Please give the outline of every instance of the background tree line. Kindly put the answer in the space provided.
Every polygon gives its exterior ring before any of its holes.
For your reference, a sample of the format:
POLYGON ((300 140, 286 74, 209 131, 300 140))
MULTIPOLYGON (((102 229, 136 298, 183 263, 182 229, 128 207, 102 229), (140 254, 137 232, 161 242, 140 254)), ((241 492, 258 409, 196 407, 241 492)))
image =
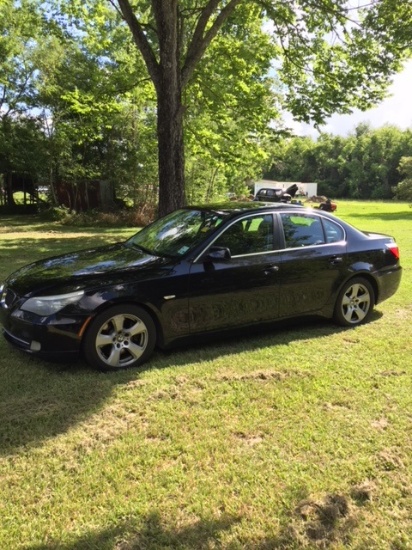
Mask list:
MULTIPOLYGON (((366 107, 383 96, 386 81, 403 58, 407 20, 403 16, 385 51, 379 44, 379 33, 384 21, 405 5, 385 0, 376 12, 366 13, 365 33, 358 27, 348 51, 334 50, 321 40, 321 32, 327 35, 345 20, 344 3, 336 1, 322 28, 324 4, 316 4, 317 14, 305 0, 293 13, 293 3, 232 1, 232 10, 217 34, 204 50, 188 83, 181 91, 184 108, 184 135, 185 193, 188 202, 208 201, 232 193, 239 195, 247 192, 246 184, 266 173, 276 179, 320 182, 324 191, 333 196, 350 196, 362 198, 387 198, 393 195, 392 187, 403 179, 397 170, 401 157, 410 155, 410 133, 388 128, 373 132, 361 127, 348 139, 323 135, 316 142, 308 138, 290 138, 281 121, 281 110, 288 107, 301 119, 320 121, 333 111, 347 111, 350 97, 353 104, 366 107), (368 40, 370 56, 356 57, 357 40, 368 40), (346 69, 333 82, 329 77, 333 60, 346 69), (285 55, 284 74, 272 71, 273 61, 281 56, 285 55), (264 20, 277 21, 277 39, 262 24, 264 20), (310 78, 299 69, 309 60, 315 63, 310 78), (365 83, 371 70, 377 76, 372 90, 365 83), (309 37, 316 35, 317 58, 309 37), (306 26, 309 33, 306 44, 301 41, 306 26)), ((8 200, 12 201, 7 175, 12 173, 29 174, 37 184, 49 186, 54 201, 53 191, 55 182, 66 182, 80 189, 81 184, 98 180, 108 182, 116 197, 134 205, 157 203, 159 192, 158 134, 158 100, 154 84, 127 27, 113 4, 105 0, 51 0, 46 3, 35 0, 4 0, 0 6, 0 172, 8 200)), ((175 15, 184 26, 180 29, 182 41, 187 40, 191 30, 198 33, 198 20, 213 23, 212 15, 219 19, 220 1, 174 1, 175 15)), ((141 1, 135 13, 154 49, 159 33, 155 28, 157 3, 141 1)))
POLYGON ((296 137, 282 140, 273 152, 272 165, 264 174, 266 178, 282 181, 318 182, 318 193, 334 197, 339 197, 359 199, 389 199, 394 197, 409 200, 408 189, 411 176, 412 152, 412 129, 403 131, 393 126, 385 126, 379 129, 372 129, 366 124, 359 124, 349 136, 343 137, 323 133, 315 140, 309 137, 296 137))
MULTIPOLYGON (((116 197, 134 205, 157 202, 159 181, 156 128, 156 103, 153 85, 148 78, 137 50, 132 47, 127 27, 115 25, 116 13, 107 9, 107 5, 97 3, 89 9, 82 3, 71 2, 68 12, 50 2, 47 13, 43 12, 41 3, 29 0, 18 2, 8 0, 0 6, 0 174, 30 174, 39 185, 50 186, 61 181, 80 187, 83 182, 101 180, 110 183, 116 197)), ((268 145, 276 138, 277 132, 269 123, 279 117, 279 104, 273 77, 268 75, 275 49, 256 18, 245 26, 231 25, 209 50, 185 94, 186 113, 184 131, 185 135, 186 187, 187 201, 194 202, 211 200, 229 191, 239 194, 246 192, 245 181, 261 175, 262 163, 269 157, 268 145), (218 65, 214 62, 217 55, 221 61, 218 65)))

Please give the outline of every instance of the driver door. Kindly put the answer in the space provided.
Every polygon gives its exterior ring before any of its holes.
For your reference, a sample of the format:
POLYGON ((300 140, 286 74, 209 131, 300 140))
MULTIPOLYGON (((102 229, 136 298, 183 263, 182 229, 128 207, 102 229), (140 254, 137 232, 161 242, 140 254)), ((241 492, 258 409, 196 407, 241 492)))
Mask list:
POLYGON ((279 255, 273 229, 273 216, 269 214, 260 214, 247 217, 236 221, 222 232, 212 245, 227 248, 230 252, 230 259, 212 260, 205 254, 191 266, 189 281, 189 320, 191 333, 200 333, 249 325, 277 319, 279 304, 279 288, 278 263, 279 255))

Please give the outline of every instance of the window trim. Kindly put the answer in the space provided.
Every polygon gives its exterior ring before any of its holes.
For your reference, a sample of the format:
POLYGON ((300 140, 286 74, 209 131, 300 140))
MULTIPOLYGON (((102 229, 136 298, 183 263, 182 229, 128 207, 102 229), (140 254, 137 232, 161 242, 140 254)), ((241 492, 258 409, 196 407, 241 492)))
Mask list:
POLYGON ((341 245, 347 241, 347 234, 344 228, 338 221, 314 212, 308 212, 292 210, 288 210, 276 211, 270 210, 266 212, 256 212, 245 214, 232 220, 217 233, 213 238, 196 256, 193 260, 193 263, 198 263, 210 247, 212 247, 218 238, 235 223, 241 221, 261 215, 271 215, 273 219, 273 226, 274 244, 275 248, 273 250, 234 255, 230 258, 238 258, 262 255, 270 255, 282 253, 288 250, 301 250, 316 247, 316 248, 335 245, 341 245), (341 229, 343 236, 341 240, 331 243, 325 243, 317 245, 313 245, 294 247, 287 247, 284 236, 283 225, 281 216, 283 214, 302 216, 308 216, 317 218, 321 221, 323 230, 325 233, 324 220, 330 221, 341 229))
POLYGON ((242 254, 231 255, 231 258, 237 258, 277 253, 282 251, 281 244, 278 234, 278 224, 276 218, 278 213, 271 211, 267 212, 255 212, 246 214, 233 220, 218 233, 212 240, 196 257, 193 261, 193 263, 197 263, 210 247, 212 247, 218 238, 220 238, 223 234, 225 232, 236 223, 241 222, 250 218, 263 217, 270 215, 273 221, 272 231, 273 231, 274 246, 279 247, 268 251, 254 252, 242 254))

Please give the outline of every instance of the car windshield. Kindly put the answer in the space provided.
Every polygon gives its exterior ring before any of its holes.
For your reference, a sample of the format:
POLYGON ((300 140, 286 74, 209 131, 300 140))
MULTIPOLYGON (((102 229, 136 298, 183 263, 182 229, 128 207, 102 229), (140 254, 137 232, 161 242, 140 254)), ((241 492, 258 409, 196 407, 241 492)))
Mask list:
POLYGON ((146 227, 126 241, 126 245, 140 248, 144 251, 157 256, 180 257, 184 255, 204 240, 212 231, 216 229, 229 214, 224 212, 211 211, 192 209, 182 209, 174 212, 158 220, 146 227))

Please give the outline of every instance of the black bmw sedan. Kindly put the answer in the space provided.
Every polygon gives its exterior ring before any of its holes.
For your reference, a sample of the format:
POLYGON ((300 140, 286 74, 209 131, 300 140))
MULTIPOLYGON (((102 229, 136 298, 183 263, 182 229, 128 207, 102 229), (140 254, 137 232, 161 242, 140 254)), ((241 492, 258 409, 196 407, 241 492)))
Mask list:
POLYGON ((375 305, 393 295, 399 286, 401 275, 398 246, 391 236, 360 231, 328 213, 288 204, 268 204, 250 202, 185 208, 176 211, 152 223, 125 242, 54 257, 28 265, 11 274, 0 288, 0 313, 4 337, 13 345, 30 353, 45 356, 82 354, 91 365, 103 370, 116 369, 140 365, 148 359, 156 346, 164 348, 195 335, 211 334, 306 315, 327 317, 344 326, 356 326, 368 320, 375 305))

